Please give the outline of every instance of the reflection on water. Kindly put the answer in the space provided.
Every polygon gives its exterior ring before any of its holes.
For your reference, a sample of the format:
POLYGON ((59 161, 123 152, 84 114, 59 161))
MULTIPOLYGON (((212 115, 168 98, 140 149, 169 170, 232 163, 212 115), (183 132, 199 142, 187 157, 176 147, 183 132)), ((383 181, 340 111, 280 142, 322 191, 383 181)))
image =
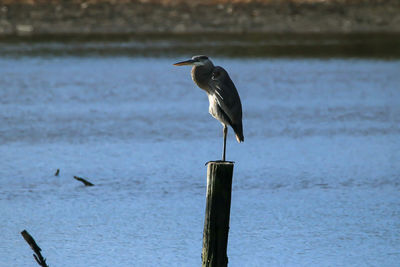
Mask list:
POLYGON ((3 56, 19 56, 23 55, 38 56, 70 55, 79 56, 87 55, 96 56, 162 56, 169 56, 201 54, 235 57, 338 57, 391 58, 400 58, 400 34, 383 33, 353 34, 259 34, 252 33, 242 34, 213 34, 199 33, 197 34, 148 34, 126 35, 45 35, 17 37, 13 36, 3 37, 0 41, 0 50, 3 56))
MULTIPOLYGON (((208 114, 207 97, 191 82, 189 69, 172 67, 172 63, 187 57, 182 55, 171 58, 134 58, 123 55, 112 57, 93 56, 88 57, 50 56, 30 57, 22 50, 22 56, 0 58, 0 193, 1 227, 0 259, 7 266, 26 266, 34 263, 29 249, 18 233, 26 228, 38 241, 50 266, 199 266, 205 203, 205 162, 219 158, 222 147, 222 126, 208 114), (73 179, 74 175, 83 176, 96 185, 88 189, 73 179), (59 167, 61 176, 55 178, 54 173, 59 167)), ((231 59, 213 57, 215 63, 226 67, 237 86, 243 103, 245 143, 237 144, 230 130, 228 136, 227 159, 236 161, 234 177, 228 257, 231 266, 287 266, 291 265, 310 266, 330 265, 337 266, 371 265, 394 266, 399 262, 400 232, 399 186, 400 172, 400 64, 399 60, 329 59, 231 59)))

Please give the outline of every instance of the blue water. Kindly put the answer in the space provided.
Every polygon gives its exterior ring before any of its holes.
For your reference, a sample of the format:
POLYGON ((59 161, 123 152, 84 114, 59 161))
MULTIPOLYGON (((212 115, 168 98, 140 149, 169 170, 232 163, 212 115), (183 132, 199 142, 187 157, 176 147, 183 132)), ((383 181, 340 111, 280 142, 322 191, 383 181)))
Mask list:
MULTIPOLYGON (((159 58, 103 57, 99 56, 85 57, 61 56, 37 57, 0 57, 0 257, 2 266, 35 266, 31 250, 19 233, 25 228, 36 239, 50 266, 200 266, 205 204, 206 170, 205 161, 220 159, 222 150, 222 126, 208 114, 208 101, 205 94, 191 82, 189 68, 173 67, 172 63, 186 58, 159 58), (86 187, 72 178, 76 174, 94 183, 95 187, 86 187), (54 176, 56 169, 60 169, 60 176, 54 176)), ((235 161, 228 254, 230 266, 398 266, 400 257, 400 61, 341 59, 236 59, 214 58, 214 64, 225 66, 237 86, 243 105, 245 142, 238 145, 230 129, 228 136, 227 159, 235 161)))

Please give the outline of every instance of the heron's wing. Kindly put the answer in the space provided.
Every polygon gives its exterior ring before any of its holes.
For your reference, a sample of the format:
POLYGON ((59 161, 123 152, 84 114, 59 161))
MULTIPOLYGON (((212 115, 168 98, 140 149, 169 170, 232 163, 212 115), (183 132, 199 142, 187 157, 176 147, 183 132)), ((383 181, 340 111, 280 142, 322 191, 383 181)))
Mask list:
POLYGON ((213 71, 212 76, 209 82, 209 85, 216 97, 218 103, 221 108, 228 117, 233 124, 237 124, 242 122, 242 108, 240 99, 238 93, 234 84, 230 78, 227 72, 221 67, 215 67, 213 71))

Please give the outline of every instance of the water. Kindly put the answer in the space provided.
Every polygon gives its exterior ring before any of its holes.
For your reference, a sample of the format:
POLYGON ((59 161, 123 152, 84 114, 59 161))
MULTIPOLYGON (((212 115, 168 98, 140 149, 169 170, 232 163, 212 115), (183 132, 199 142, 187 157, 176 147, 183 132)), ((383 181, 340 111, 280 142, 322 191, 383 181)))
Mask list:
MULTIPOLYGON (((188 68, 172 67, 173 63, 186 57, 163 58, 116 56, 23 56, 0 57, 0 240, 0 257, 4 266, 34 266, 31 250, 19 233, 25 228, 34 236, 51 266, 199 266, 201 261, 202 232, 204 223, 206 172, 205 161, 220 159, 222 147, 222 126, 208 114, 208 102, 205 94, 192 83, 188 68), (73 179, 74 175, 84 177, 96 185, 88 188, 73 179), (61 176, 53 176, 59 167, 61 176)), ((236 161, 232 197, 231 222, 228 250, 230 266, 396 266, 400 260, 400 60, 338 59, 279 59, 214 58, 215 63, 226 67, 239 90, 244 110, 244 143, 237 144, 231 130, 228 135, 227 159, 236 161)))

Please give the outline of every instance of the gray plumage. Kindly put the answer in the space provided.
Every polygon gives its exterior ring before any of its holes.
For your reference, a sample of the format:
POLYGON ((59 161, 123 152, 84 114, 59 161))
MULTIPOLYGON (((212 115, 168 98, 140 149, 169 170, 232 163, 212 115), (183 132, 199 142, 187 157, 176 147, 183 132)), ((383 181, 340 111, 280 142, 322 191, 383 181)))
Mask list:
POLYGON ((223 134, 224 138, 223 155, 222 160, 225 161, 227 126, 230 125, 234 131, 238 142, 244 142, 242 119, 242 108, 240 98, 235 86, 228 74, 222 67, 214 66, 211 60, 206 56, 195 56, 191 59, 173 64, 177 66, 186 65, 193 65, 191 75, 194 82, 207 93, 209 101, 209 113, 223 124, 223 134))

